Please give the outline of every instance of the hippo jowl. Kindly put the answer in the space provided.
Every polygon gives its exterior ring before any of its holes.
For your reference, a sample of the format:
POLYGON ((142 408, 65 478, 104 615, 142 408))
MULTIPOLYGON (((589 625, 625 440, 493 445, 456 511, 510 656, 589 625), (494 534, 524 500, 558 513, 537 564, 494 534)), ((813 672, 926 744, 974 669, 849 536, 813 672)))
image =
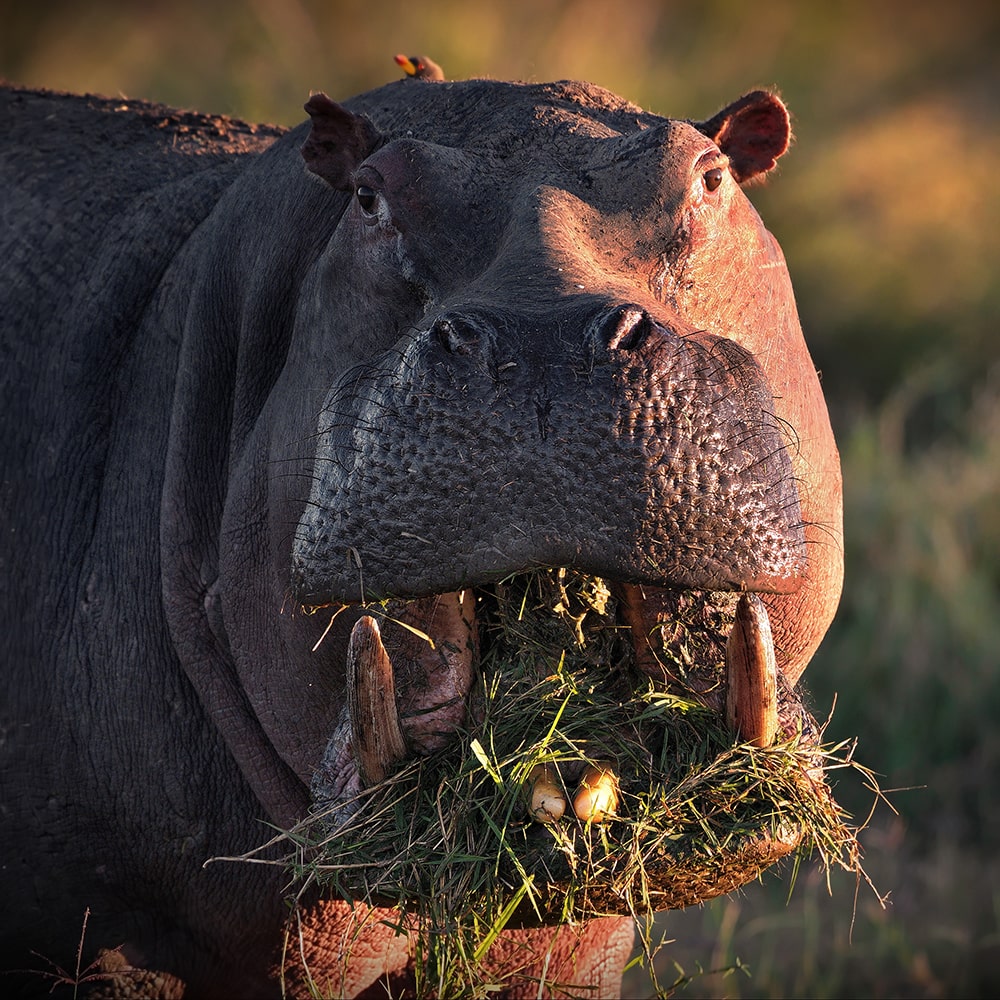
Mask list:
MULTIPOLYGON (((349 726, 339 748, 329 746, 342 710, 354 613, 342 614, 314 654, 325 621, 296 608, 394 597, 451 658, 434 661, 387 637, 383 651, 401 678, 398 708, 406 752, 419 753, 458 723, 476 668, 476 587, 537 566, 563 566, 605 577, 615 589, 646 673, 656 673, 656 634, 677 591, 758 591, 768 612, 779 670, 794 685, 826 630, 840 594, 840 467, 819 385, 802 337, 784 259, 739 186, 768 173, 789 142, 788 115, 776 96, 755 91, 703 123, 660 118, 592 85, 408 80, 337 105, 318 94, 307 103, 310 121, 288 132, 134 102, 8 90, 2 96, 3 543, 5 697, 2 712, 3 964, 24 968, 30 950, 69 961, 87 907, 91 940, 124 947, 131 961, 178 975, 193 994, 274 995, 283 917, 280 876, 268 868, 201 865, 257 846, 267 823, 289 825, 309 810, 309 787, 320 760, 342 760, 342 783, 362 780, 349 726)), ((347 906, 319 900, 301 926, 303 951, 342 993, 358 993, 383 974, 406 975, 406 942, 378 923, 342 963, 347 906)), ((612 993, 632 936, 625 921, 598 922, 577 947, 570 979, 612 993)), ((561 954, 549 931, 533 931, 512 942, 561 954)))

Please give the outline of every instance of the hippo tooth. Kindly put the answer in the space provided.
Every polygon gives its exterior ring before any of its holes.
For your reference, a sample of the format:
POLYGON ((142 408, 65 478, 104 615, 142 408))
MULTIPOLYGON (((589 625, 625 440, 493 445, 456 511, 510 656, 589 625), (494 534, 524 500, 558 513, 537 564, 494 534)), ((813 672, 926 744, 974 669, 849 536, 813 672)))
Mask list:
POLYGON ((354 625, 349 642, 347 660, 348 682, 348 702, 353 750, 363 785, 371 786, 382 782, 406 755, 406 745, 401 728, 396 703, 394 678, 391 661, 383 645, 378 624, 371 616, 363 616, 354 625))
POLYGON ((744 593, 738 602, 734 624, 726 645, 727 697, 727 719, 730 726, 744 741, 759 747, 766 747, 773 743, 778 729, 777 706, 777 669, 770 624, 765 605, 755 593, 744 593))
POLYGON ((567 806, 566 798, 554 767, 548 764, 536 764, 530 771, 526 787, 529 793, 528 807, 531 818, 540 823, 551 823, 558 822, 564 814, 567 806))
POLYGON ((601 823, 607 818, 615 815, 618 806, 619 794, 619 785, 611 764, 602 762, 587 767, 582 776, 576 793, 573 800, 573 808, 577 817, 584 822, 601 823))

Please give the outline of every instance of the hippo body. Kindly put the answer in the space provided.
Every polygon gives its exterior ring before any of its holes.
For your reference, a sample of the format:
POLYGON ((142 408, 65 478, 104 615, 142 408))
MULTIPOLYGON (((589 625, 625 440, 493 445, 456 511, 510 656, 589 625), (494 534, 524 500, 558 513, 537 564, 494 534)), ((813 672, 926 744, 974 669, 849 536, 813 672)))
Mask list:
MULTIPOLYGON (((69 966, 88 908, 87 945, 123 948, 130 962, 179 976, 189 995, 279 995, 284 874, 268 866, 203 862, 248 851, 306 814, 318 781, 326 798, 366 780, 344 705, 348 673, 366 667, 350 649, 362 600, 391 598, 448 653, 433 662, 387 628, 382 641, 395 669, 405 745, 424 753, 455 725, 475 674, 475 587, 536 566, 566 566, 613 580, 636 636, 651 635, 672 591, 759 591, 770 614, 779 667, 794 685, 834 614, 841 580, 838 458, 780 251, 738 186, 767 172, 788 143, 787 115, 777 98, 756 92, 702 124, 661 119, 591 85, 407 80, 337 105, 318 94, 306 105, 312 122, 287 132, 132 102, 6 89, 0 102, 3 373, 2 569, 5 690, 2 713, 3 968, 37 968, 32 951, 69 966), (348 603, 314 653, 330 618, 301 608, 348 603)), ((412 967, 405 940, 380 924, 359 938, 345 967, 342 942, 357 915, 341 902, 316 900, 301 922, 301 956, 334 993, 355 994, 412 967)), ((612 995, 633 938, 629 921, 603 920, 570 946, 554 931, 526 931, 496 949, 526 943, 566 961, 562 976, 612 995)))

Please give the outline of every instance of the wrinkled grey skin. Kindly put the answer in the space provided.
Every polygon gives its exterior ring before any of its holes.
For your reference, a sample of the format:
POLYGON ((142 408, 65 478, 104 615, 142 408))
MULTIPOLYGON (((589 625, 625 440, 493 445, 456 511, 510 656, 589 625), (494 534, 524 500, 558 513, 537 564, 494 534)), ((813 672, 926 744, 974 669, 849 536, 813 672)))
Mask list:
MULTIPOLYGON (((588 84, 529 86, 476 82, 393 84, 346 104, 369 120, 316 114, 310 171, 302 161, 309 125, 285 133, 128 102, 4 91, 0 105, 2 392, 3 419, 2 540, 4 698, 0 713, 0 838, 4 844, 2 964, 36 966, 29 948, 68 966, 88 907, 88 941, 185 979, 189 995, 274 996, 283 917, 280 871, 204 860, 242 853, 306 813, 316 768, 336 757, 347 638, 358 611, 342 614, 316 653, 311 652, 329 620, 298 608, 375 596, 418 598, 412 615, 434 620, 438 597, 536 565, 568 565, 634 586, 670 587, 767 591, 779 648, 794 682, 826 627, 839 593, 839 547, 814 555, 811 525, 836 539, 840 503, 835 451, 779 252, 736 185, 768 167, 720 157, 723 128, 662 120, 588 84), (721 194, 706 187, 706 171, 723 166, 721 194), (761 268, 743 281, 745 251, 761 268)), ((632 937, 625 922, 597 924, 574 968, 580 981, 612 994, 632 937)), ((406 974, 405 944, 357 946, 358 973, 341 987, 355 994, 382 972, 406 974)), ((317 903, 305 932, 330 970, 337 966, 342 905, 317 903)))

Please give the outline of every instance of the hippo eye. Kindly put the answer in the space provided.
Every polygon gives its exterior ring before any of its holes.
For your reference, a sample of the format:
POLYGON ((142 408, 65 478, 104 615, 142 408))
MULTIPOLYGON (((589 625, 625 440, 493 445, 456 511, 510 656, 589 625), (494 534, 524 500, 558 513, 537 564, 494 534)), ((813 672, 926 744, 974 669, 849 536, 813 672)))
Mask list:
POLYGON ((367 216, 372 216, 376 214, 376 206, 378 195, 377 191, 367 185, 359 184, 356 188, 355 192, 357 200, 363 214, 367 216))
POLYGON ((703 175, 703 182, 705 187, 708 192, 714 192, 721 185, 723 177, 723 170, 717 167, 707 170, 703 175))

